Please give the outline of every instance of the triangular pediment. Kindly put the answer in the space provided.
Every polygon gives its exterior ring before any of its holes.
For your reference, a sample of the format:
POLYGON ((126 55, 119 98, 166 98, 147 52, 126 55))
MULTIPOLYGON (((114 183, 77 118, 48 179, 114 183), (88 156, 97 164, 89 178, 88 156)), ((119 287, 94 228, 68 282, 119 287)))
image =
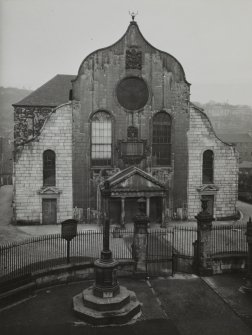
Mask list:
POLYGON ((114 175, 106 180, 109 181, 111 190, 115 191, 118 190, 125 190, 134 192, 153 191, 163 191, 166 189, 164 184, 160 183, 157 179, 152 176, 144 171, 136 167, 130 167, 123 170, 114 175))
POLYGON ((217 192, 219 189, 216 185, 212 184, 204 184, 206 185, 201 185, 201 186, 197 188, 198 192, 202 193, 204 192, 208 193, 217 192))
POLYGON ((38 192, 39 194, 48 195, 46 194, 50 195, 54 195, 52 194, 56 195, 61 193, 61 192, 57 187, 51 186, 47 186, 49 187, 42 187, 38 192))
POLYGON ((162 188, 161 187, 152 181, 148 179, 147 179, 142 176, 138 174, 135 174, 133 175, 112 187, 112 189, 125 189, 135 191, 159 190, 162 188))

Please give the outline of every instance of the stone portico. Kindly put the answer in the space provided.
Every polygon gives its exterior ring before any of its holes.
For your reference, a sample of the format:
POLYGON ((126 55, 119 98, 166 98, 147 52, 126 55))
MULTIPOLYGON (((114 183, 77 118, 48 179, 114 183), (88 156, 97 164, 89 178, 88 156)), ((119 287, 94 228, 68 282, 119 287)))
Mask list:
MULTIPOLYGON (((151 218, 151 221, 160 223, 164 226, 167 209, 167 203, 168 191, 164 184, 160 183, 157 179, 137 167, 132 166, 121 171, 107 179, 109 181, 111 189, 111 196, 109 205, 110 211, 110 217, 111 223, 120 224, 123 228, 127 222, 133 222, 133 218, 137 213, 137 199, 144 197, 146 200, 146 215, 151 218)), ((101 190, 105 186, 101 183, 101 190)))

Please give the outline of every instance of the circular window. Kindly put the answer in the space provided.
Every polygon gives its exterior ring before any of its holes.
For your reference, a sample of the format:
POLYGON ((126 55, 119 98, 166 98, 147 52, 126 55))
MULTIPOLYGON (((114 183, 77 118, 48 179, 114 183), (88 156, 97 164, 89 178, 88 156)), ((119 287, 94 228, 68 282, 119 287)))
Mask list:
POLYGON ((128 110, 137 110, 145 106, 146 102, 147 104, 149 94, 147 85, 143 79, 136 77, 127 77, 129 78, 125 78, 118 84, 117 89, 117 98, 121 106, 128 110))

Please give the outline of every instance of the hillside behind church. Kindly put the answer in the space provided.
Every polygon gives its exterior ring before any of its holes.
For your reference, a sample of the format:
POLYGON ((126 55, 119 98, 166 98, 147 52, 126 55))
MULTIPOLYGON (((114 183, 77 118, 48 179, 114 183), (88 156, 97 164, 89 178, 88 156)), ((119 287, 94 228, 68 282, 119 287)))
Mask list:
MULTIPOLYGON (((217 134, 221 134, 234 133, 238 134, 245 133, 252 130, 252 107, 245 105, 233 105, 226 103, 221 103, 212 101, 205 104, 198 102, 194 103, 203 108, 206 114, 208 115, 217 134)), ((22 89, 9 87, 8 88, 0 87, 0 137, 12 137, 14 124, 14 112, 12 104, 22 99, 31 93, 32 91, 26 89, 22 89)))

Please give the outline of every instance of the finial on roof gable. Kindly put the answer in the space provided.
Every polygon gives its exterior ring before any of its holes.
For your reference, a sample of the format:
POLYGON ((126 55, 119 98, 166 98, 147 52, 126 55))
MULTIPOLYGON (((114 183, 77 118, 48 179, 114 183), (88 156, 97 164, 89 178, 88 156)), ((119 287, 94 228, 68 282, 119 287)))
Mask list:
POLYGON ((132 17, 132 21, 134 21, 136 16, 138 15, 138 10, 137 12, 129 11, 130 16, 132 17))

